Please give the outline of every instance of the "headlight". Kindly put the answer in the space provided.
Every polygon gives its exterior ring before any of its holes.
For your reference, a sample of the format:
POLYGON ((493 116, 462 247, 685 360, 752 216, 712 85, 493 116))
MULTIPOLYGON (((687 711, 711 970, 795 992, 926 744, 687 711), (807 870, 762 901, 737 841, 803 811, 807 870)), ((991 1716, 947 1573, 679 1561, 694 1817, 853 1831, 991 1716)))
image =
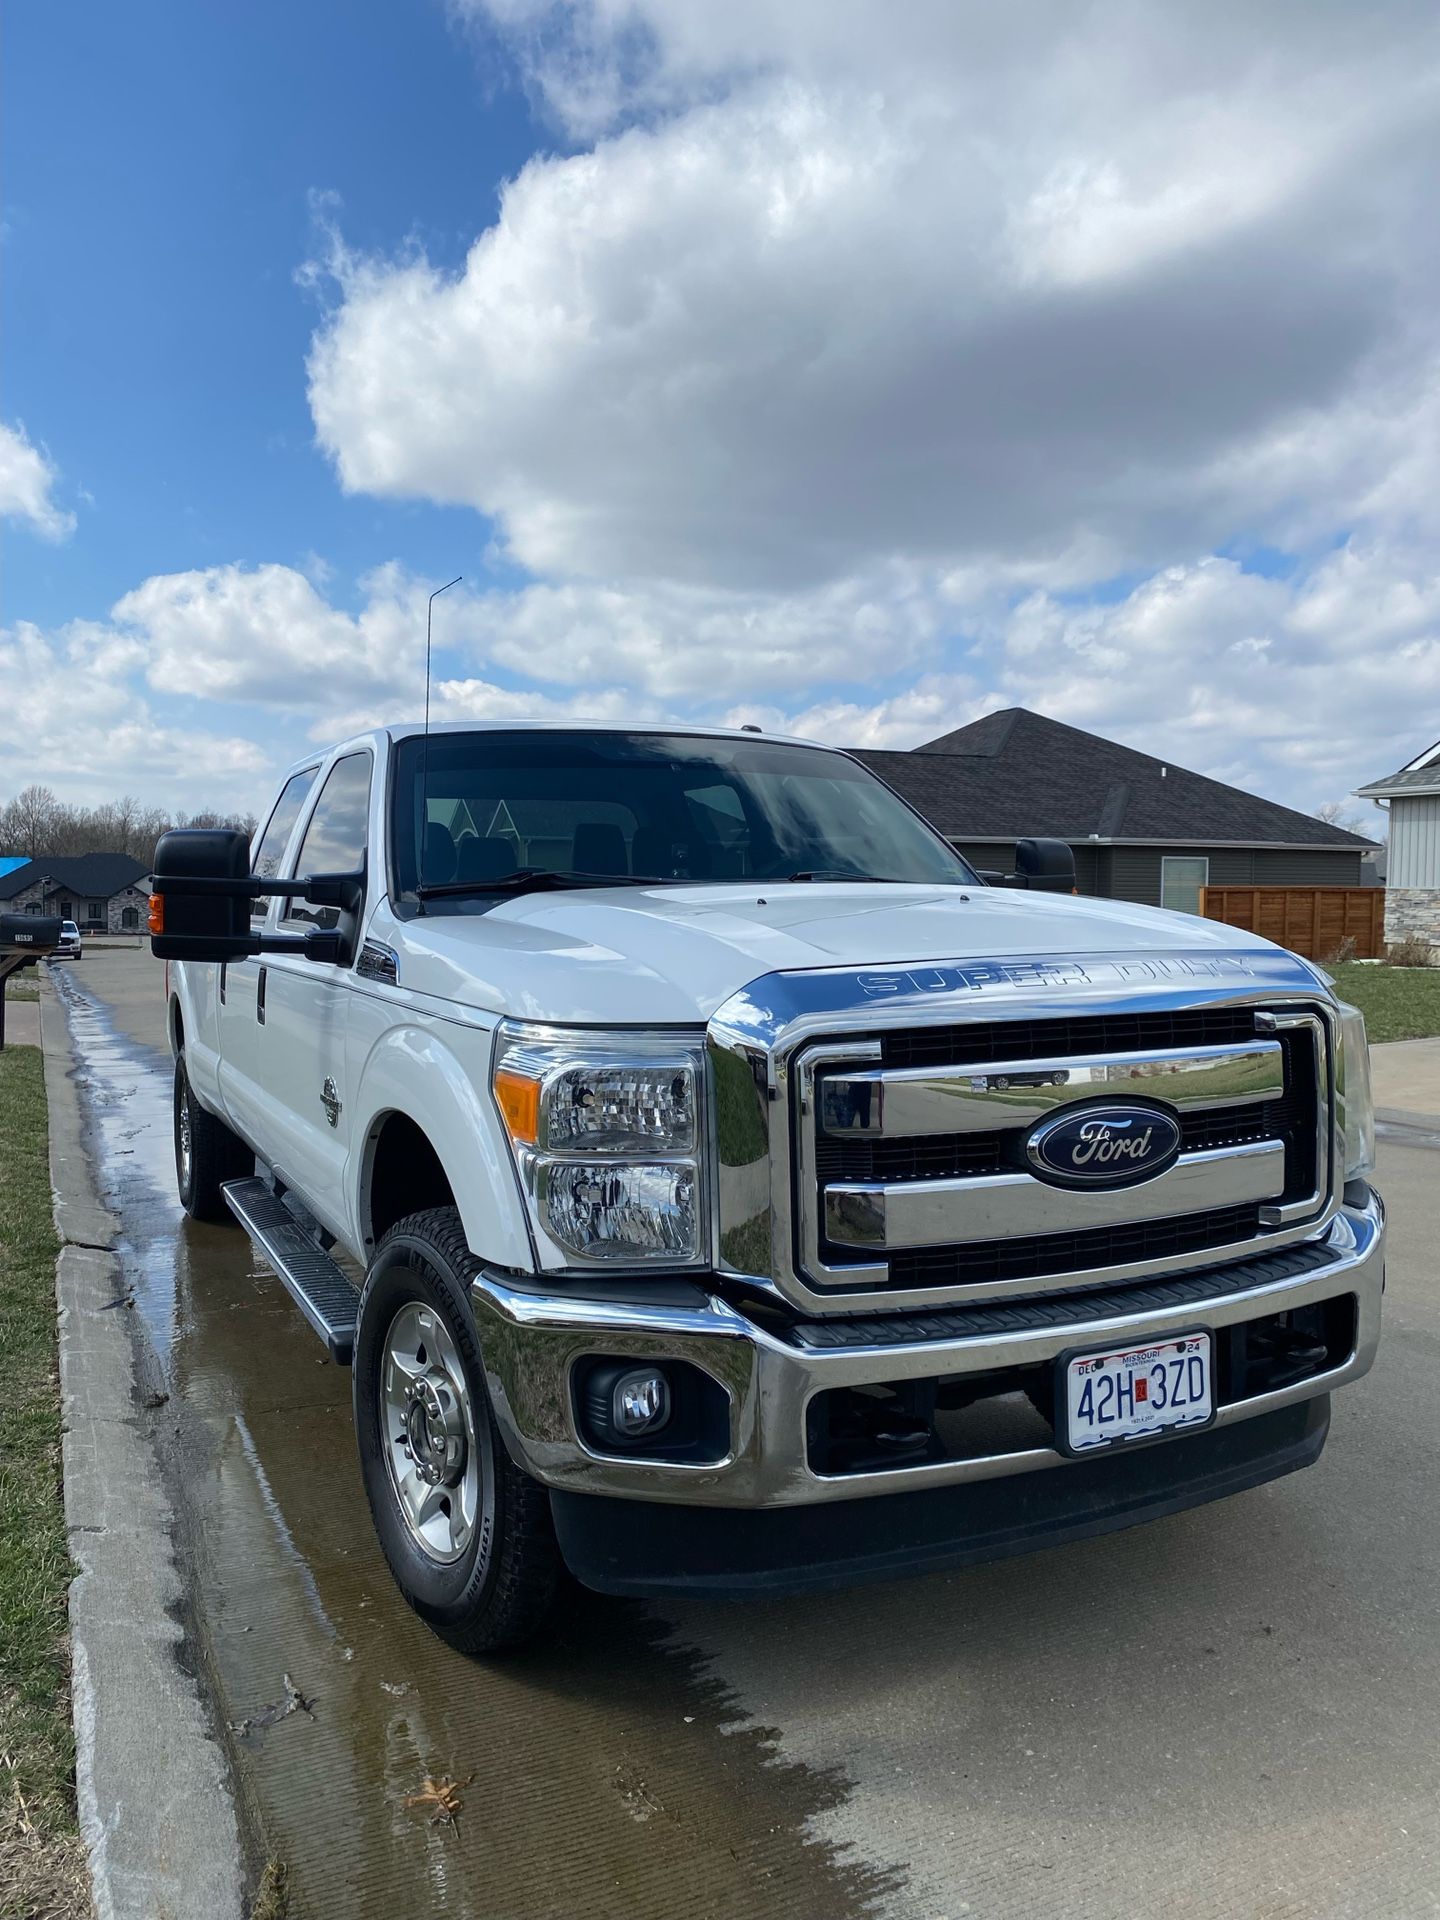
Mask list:
POLYGON ((1369 1051, 1363 1015, 1357 1008, 1341 1003, 1340 1008, 1342 1032, 1342 1051, 1339 1096, 1339 1115, 1344 1134, 1344 1170, 1346 1180, 1369 1175, 1375 1168, 1375 1134, 1369 1051))
POLYGON ((702 1046, 621 1034, 611 1036, 506 1023, 500 1028, 493 1072, 493 1088, 547 1268, 637 1262, 672 1266, 698 1264, 704 1259, 701 1159, 702 1046))

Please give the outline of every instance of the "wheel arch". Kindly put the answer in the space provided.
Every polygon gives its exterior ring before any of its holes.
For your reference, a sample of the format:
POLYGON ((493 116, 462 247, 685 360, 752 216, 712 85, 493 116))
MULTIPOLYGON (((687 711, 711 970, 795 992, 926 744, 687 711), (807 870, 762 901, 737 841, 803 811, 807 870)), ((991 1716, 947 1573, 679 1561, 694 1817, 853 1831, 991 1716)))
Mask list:
POLYGON ((531 1242, 508 1149, 488 1095, 489 1034, 466 1036, 483 1047, 483 1059, 467 1066, 431 1030, 391 1030, 374 1046, 363 1068, 354 1137, 354 1210, 360 1248, 367 1259, 386 1228, 404 1215, 438 1205, 455 1205, 470 1249, 477 1257, 514 1269, 527 1270, 533 1265, 531 1242))

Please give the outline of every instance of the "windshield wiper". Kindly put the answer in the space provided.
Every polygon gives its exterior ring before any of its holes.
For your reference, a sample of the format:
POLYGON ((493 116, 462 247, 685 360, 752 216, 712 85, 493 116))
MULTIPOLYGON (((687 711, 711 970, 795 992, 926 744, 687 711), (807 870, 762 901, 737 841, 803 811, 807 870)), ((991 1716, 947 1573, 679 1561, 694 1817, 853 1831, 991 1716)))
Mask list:
POLYGON ((419 885, 413 890, 418 900, 494 893, 512 895, 553 890, 665 884, 655 877, 624 874, 593 873, 525 867, 497 878, 466 880, 419 885))
POLYGON ((848 870, 822 869, 796 871, 785 877, 789 882, 846 881, 858 883, 896 884, 882 876, 871 875, 848 870))

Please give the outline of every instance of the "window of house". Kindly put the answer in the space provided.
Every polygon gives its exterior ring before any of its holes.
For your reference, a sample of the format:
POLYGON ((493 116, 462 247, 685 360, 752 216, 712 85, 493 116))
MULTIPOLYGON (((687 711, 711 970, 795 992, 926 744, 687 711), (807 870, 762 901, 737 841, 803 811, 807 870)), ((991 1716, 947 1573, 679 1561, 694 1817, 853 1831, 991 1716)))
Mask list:
POLYGON ((104 901, 93 901, 87 902, 87 923, 101 923, 105 918, 104 901))
POLYGON ((122 909, 121 916, 121 925, 123 930, 130 931, 138 929, 139 921, 138 910, 132 906, 127 906, 122 909))
POLYGON ((1208 857, 1167 856, 1162 858, 1162 906, 1169 910, 1199 915, 1201 890, 1208 884, 1208 857))
MULTIPOLYGON (((365 863, 372 761, 368 751, 344 756, 332 766, 306 828, 295 866, 296 875, 358 871, 365 863)), ((287 905, 284 923, 301 923, 331 930, 339 921, 338 909, 297 899, 287 905)))

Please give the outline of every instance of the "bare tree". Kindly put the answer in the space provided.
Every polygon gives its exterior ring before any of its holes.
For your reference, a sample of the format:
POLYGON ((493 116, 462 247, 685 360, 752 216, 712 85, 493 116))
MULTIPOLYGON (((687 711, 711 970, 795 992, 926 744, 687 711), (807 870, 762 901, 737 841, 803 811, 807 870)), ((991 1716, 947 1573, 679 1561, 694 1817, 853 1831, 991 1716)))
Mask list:
POLYGON ((33 783, 15 797, 0 813, 0 847, 11 849, 32 859, 50 850, 63 810, 52 789, 33 783))
POLYGON ((237 828, 253 836, 256 817, 206 809, 188 818, 183 812, 173 818, 163 809, 145 806, 131 795, 90 808, 65 804, 48 788, 34 784, 0 808, 0 853, 21 854, 31 859, 82 855, 91 852, 123 853, 147 863, 152 857, 157 839, 173 825, 237 828))
POLYGON ((1331 826, 1343 831, 1362 835, 1368 838, 1374 837, 1365 818, 1347 802, 1334 801, 1324 803, 1315 809, 1314 817, 1331 826))

